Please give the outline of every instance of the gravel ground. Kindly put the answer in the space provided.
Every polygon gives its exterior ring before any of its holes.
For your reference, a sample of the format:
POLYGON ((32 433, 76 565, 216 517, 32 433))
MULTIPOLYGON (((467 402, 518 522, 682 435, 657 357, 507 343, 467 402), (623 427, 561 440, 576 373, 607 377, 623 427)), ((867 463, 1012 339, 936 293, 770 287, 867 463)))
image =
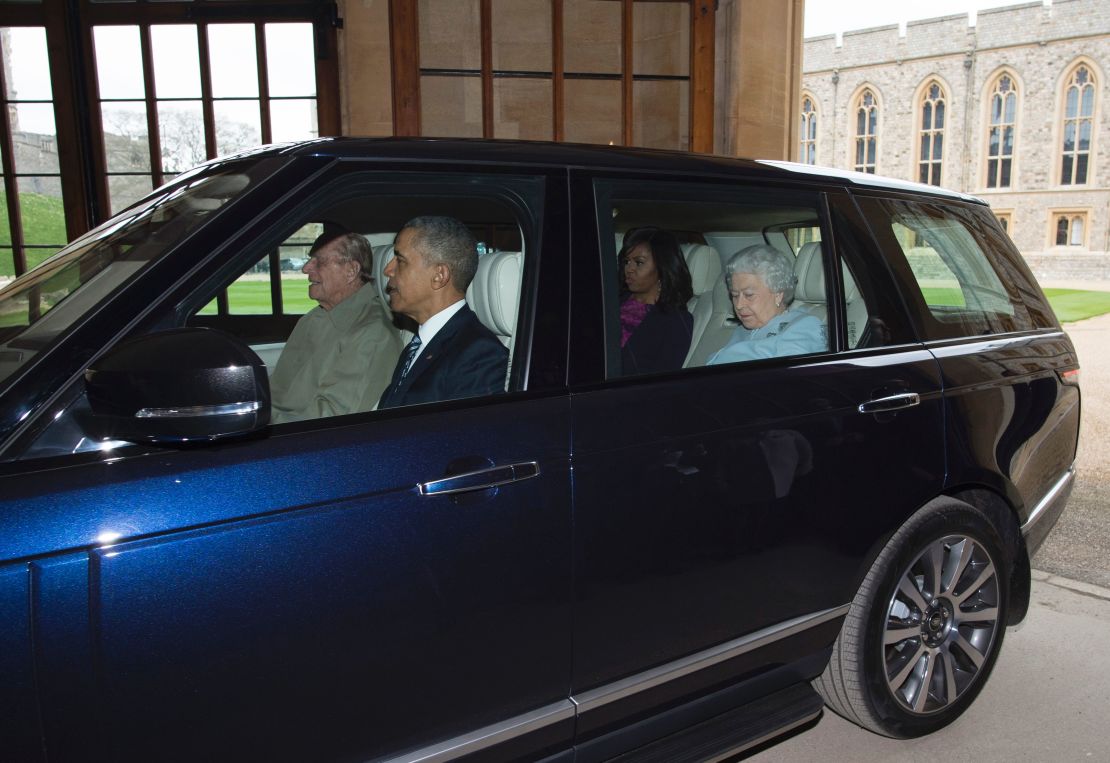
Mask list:
MULTIPOLYGON (((1035 568, 1073 579, 1110 588, 1110 314, 1065 325, 1078 351, 1081 368, 1082 416, 1079 451, 1077 461, 1078 479, 1067 508, 1052 533, 1032 561, 1035 568)), ((1085 288, 1098 288, 1088 283, 1085 288)))

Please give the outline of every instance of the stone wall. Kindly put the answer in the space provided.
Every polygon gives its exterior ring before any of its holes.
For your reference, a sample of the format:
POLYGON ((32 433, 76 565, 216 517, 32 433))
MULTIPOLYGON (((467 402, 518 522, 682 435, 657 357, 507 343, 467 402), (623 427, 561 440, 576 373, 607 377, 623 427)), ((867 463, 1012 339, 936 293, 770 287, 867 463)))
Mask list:
POLYGON ((904 34, 894 25, 844 33, 840 46, 833 35, 807 39, 804 46, 803 91, 813 97, 818 109, 817 163, 848 169, 854 165, 855 99, 865 86, 871 88, 880 104, 877 172, 900 179, 917 180, 922 91, 933 79, 940 83, 947 94, 941 186, 983 197, 997 212, 1011 215, 1010 233, 1020 250, 1050 278, 1058 261, 1061 279, 1082 270, 1110 280, 1110 4, 1106 0, 1056 0, 1049 5, 1035 2, 978 12, 973 26, 964 14, 907 23, 904 34), (1060 184, 1063 82, 1079 62, 1089 66, 1097 85, 1090 173, 1085 185, 1071 186, 1060 184), (1019 93, 1012 186, 1004 189, 987 188, 987 141, 991 91, 1001 71, 1012 75, 1019 93), (1055 212, 1085 212, 1088 223, 1082 247, 1055 246, 1055 212))

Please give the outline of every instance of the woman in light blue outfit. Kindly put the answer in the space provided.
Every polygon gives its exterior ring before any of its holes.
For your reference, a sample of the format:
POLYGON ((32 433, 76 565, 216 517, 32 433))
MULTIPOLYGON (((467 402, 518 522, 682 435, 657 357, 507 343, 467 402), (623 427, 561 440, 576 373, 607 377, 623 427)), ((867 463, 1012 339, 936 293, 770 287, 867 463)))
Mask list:
POLYGON ((760 244, 747 247, 734 254, 727 263, 725 277, 735 314, 740 323, 727 344, 708 359, 707 364, 719 364, 826 351, 828 346, 826 327, 820 319, 798 308, 791 308, 797 279, 794 273, 792 257, 768 245, 760 244))

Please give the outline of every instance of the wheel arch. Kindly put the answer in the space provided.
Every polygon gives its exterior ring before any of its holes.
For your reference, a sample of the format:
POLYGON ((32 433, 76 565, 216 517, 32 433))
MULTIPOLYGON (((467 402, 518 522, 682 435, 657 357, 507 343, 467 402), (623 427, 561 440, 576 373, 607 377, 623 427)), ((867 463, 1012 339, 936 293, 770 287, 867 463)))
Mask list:
POLYGON ((1022 534, 1017 510, 1005 497, 994 490, 980 486, 964 486, 945 492, 951 497, 969 504, 988 516, 999 530, 1002 539, 1011 553, 1010 563, 1009 608, 1006 625, 1015 625, 1023 620, 1028 611, 1031 593, 1031 566, 1026 544, 1022 534))

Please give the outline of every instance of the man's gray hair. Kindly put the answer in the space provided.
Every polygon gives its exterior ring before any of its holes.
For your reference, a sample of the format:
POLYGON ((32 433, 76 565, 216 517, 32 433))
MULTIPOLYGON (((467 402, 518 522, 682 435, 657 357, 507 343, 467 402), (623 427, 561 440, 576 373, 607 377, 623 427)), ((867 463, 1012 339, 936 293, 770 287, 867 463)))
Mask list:
POLYGON ((360 234, 353 232, 340 232, 320 235, 314 242, 310 251, 310 256, 326 246, 335 244, 334 253, 342 259, 356 262, 360 267, 359 277, 363 283, 368 283, 373 280, 373 253, 370 245, 366 238, 360 234))
POLYGON ((414 243, 423 258, 426 266, 441 264, 448 266, 452 281, 460 292, 464 293, 476 274, 478 264, 477 241, 473 233, 458 219, 446 216, 420 216, 408 221, 402 226, 401 231, 408 229, 414 230, 414 243))
POLYGON ((731 287, 732 276, 736 273, 746 273, 758 276, 772 292, 782 292, 784 305, 789 305, 793 300, 797 278, 794 272, 794 257, 766 244, 756 244, 740 250, 730 257, 725 270, 725 282, 731 287))

